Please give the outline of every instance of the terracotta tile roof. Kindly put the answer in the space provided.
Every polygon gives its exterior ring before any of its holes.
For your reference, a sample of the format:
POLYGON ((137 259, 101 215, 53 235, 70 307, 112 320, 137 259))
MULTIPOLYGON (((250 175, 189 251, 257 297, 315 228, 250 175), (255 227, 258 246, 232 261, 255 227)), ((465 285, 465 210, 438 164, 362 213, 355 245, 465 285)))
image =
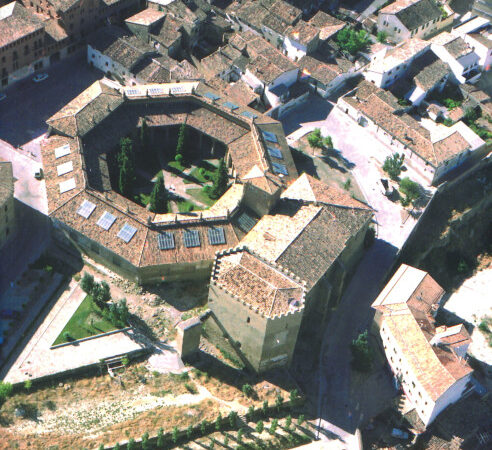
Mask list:
POLYGON ((398 18, 408 30, 413 30, 431 21, 439 18, 442 14, 435 2, 431 0, 397 0, 396 2, 391 4, 380 10, 381 13, 395 14, 398 18))
POLYGON ((435 87, 450 71, 448 64, 441 60, 431 51, 427 51, 422 55, 416 58, 412 63, 406 78, 410 80, 414 80, 415 84, 421 88, 426 92, 435 87))
POLYGON ((44 28, 43 22, 21 4, 20 2, 14 1, 0 8, 0 48, 5 46, 44 28))
POLYGON ((321 181, 317 180, 308 174, 304 173, 296 180, 282 193, 281 198, 305 201, 314 203, 317 202, 329 205, 351 208, 366 209, 370 210, 370 207, 359 201, 353 198, 345 191, 335 186, 328 185, 321 181))
POLYGON ((320 40, 327 40, 339 31, 346 26, 346 23, 328 14, 323 11, 318 11, 309 21, 310 25, 320 30, 320 40))
POLYGON ((299 21, 296 25, 288 27, 286 31, 286 35, 291 39, 298 42, 302 45, 307 45, 320 34, 320 30, 316 27, 307 22, 299 21))
POLYGON ((414 374, 429 396, 435 401, 442 395, 458 380, 470 373, 472 369, 454 353, 452 346, 458 342, 462 342, 467 338, 462 328, 458 326, 448 337, 439 338, 439 334, 444 332, 442 328, 436 329, 433 314, 437 309, 438 304, 445 291, 425 272, 403 264, 397 271, 379 295, 372 306, 383 314, 382 321, 382 327, 386 327, 395 341, 414 374), (440 341, 433 345, 429 342, 438 337, 440 341))
POLYGON ((434 147, 436 158, 436 160, 440 163, 453 158, 466 150, 471 148, 469 143, 462 136, 459 132, 454 132, 454 133, 438 142, 434 143, 434 147))
POLYGON ((237 102, 245 105, 249 105, 258 100, 260 95, 256 93, 243 81, 239 80, 234 83, 228 84, 224 91, 227 96, 234 102, 237 102))
POLYGON ((12 166, 12 162, 0 162, 0 205, 3 205, 9 198, 13 196, 14 190, 14 182, 12 166))
POLYGON ((322 83, 326 86, 344 72, 336 64, 323 62, 311 56, 306 55, 301 58, 298 63, 299 67, 303 74, 308 75, 318 81, 322 83))
POLYGON ((261 29, 261 25, 264 19, 268 14, 268 10, 262 5, 255 2, 250 2, 241 2, 235 12, 236 16, 242 21, 253 26, 254 27, 259 30, 261 29))
POLYGON ((68 39, 68 35, 65 29, 59 24, 57 20, 53 18, 54 19, 49 19, 44 21, 45 29, 47 36, 56 42, 61 42, 66 39, 68 39))
POLYGON ((472 48, 465 42, 463 38, 458 37, 453 40, 444 45, 444 46, 451 56, 453 56, 456 60, 472 52, 472 48))
POLYGON ((148 8, 141 11, 136 14, 125 19, 125 22, 133 24, 141 25, 150 26, 156 23, 166 16, 166 13, 152 8, 148 8))
POLYGON ((178 17, 174 17, 168 14, 164 20, 153 30, 152 35, 153 38, 165 47, 168 48, 178 40, 182 38, 178 31, 182 28, 184 21, 178 17))
POLYGON ((93 84, 51 117, 47 120, 47 124, 60 133, 65 134, 71 137, 82 136, 92 129, 96 124, 109 115, 123 103, 123 99, 120 93, 103 82, 99 81, 93 84))
POLYGON ((215 283, 230 293, 254 308, 260 313, 268 317, 273 317, 293 311, 303 310, 304 302, 304 289, 301 283, 292 277, 287 275, 279 268, 272 265, 252 254, 246 249, 217 257, 213 279, 215 283))

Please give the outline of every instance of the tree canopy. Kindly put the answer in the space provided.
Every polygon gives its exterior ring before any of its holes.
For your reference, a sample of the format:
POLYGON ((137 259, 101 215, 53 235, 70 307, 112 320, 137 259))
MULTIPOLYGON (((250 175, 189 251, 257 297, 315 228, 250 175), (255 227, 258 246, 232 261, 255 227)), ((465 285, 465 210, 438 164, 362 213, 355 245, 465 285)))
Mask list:
POLYGON ((228 187, 228 173, 227 168, 223 159, 223 158, 219 161, 219 166, 215 175, 211 192, 210 197, 216 199, 220 198, 226 191, 228 187))
POLYGON ((339 45, 341 49, 346 51, 353 55, 355 55, 359 51, 365 48, 369 44, 370 40, 368 33, 364 30, 357 31, 353 28, 349 27, 344 27, 337 35, 336 40, 339 45))
POLYGON ((150 211, 157 213, 168 213, 168 194, 165 186, 164 179, 162 171, 158 176, 150 196, 150 211))
POLYGON ((133 142, 129 137, 120 139, 120 151, 117 158, 119 167, 119 176, 118 185, 121 194, 127 197, 130 195, 135 181, 135 156, 133 150, 133 142))

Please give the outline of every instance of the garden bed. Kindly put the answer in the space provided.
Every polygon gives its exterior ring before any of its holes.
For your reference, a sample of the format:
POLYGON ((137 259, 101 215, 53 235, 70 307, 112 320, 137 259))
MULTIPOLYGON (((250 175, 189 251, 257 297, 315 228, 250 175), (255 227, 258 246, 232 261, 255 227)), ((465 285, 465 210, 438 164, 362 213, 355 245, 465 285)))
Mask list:
POLYGON ((103 313, 101 308, 95 304, 91 296, 87 295, 54 342, 53 345, 69 342, 71 340, 76 340, 111 331, 118 329, 110 321, 103 317, 103 313))

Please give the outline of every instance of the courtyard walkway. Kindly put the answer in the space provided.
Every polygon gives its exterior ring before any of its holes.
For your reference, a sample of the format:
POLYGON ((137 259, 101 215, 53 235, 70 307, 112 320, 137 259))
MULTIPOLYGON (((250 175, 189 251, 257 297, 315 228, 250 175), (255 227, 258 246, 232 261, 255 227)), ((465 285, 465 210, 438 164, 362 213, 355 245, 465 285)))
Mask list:
POLYGON ((132 352, 142 349, 145 345, 137 341, 133 331, 121 332, 54 349, 49 349, 68 321, 84 299, 86 295, 75 281, 72 281, 67 289, 61 296, 24 348, 21 354, 14 360, 5 365, 8 369, 7 373, 0 373, 0 378, 11 383, 18 383, 26 380, 39 378, 87 366, 98 363, 101 359, 132 352))

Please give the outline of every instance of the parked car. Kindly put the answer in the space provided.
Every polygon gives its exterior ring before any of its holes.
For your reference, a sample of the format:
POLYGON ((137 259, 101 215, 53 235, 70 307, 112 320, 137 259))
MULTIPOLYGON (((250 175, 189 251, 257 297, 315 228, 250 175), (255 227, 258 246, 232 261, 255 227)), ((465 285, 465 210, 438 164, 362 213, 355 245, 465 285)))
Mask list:
POLYGON ((46 73, 41 73, 36 75, 35 75, 32 80, 36 83, 41 82, 47 79, 48 78, 48 74, 46 73))
POLYGON ((405 439, 405 440, 409 438, 409 434, 406 432, 402 430, 397 428, 393 428, 391 434, 391 436, 396 438, 405 439))
POLYGON ((20 315, 19 311, 14 310, 10 309, 5 309, 0 311, 0 318, 3 319, 17 319, 20 315))
POLYGON ((0 101, 1 101, 7 98, 7 95, 3 93, 0 93, 0 101))

